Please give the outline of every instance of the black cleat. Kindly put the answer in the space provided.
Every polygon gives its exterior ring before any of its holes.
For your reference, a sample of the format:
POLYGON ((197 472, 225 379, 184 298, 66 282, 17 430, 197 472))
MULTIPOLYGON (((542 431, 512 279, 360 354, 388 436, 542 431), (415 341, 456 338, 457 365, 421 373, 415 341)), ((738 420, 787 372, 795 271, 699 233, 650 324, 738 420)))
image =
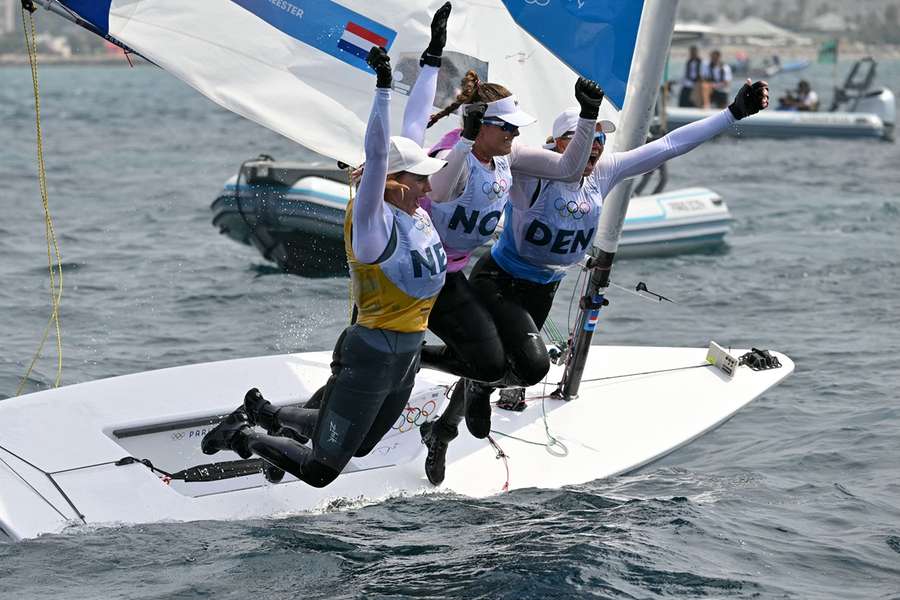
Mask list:
POLYGON ((497 403, 497 407, 503 409, 518 412, 524 411, 527 406, 525 400, 525 388, 510 388, 502 389, 499 394, 500 397, 497 403))
POLYGON ((257 388, 252 388, 246 394, 244 400, 244 408, 250 425, 259 426, 266 430, 268 434, 276 434, 280 427, 277 423, 276 415, 279 409, 265 399, 257 388))
POLYGON ((453 439, 443 440, 435 432, 437 421, 427 421, 420 428, 420 432, 422 439, 422 443, 427 446, 428 452, 425 463, 425 470, 428 480, 434 485, 440 485, 443 481, 445 477, 445 469, 446 455, 449 441, 453 439))
POLYGON ((283 478, 285 474, 284 470, 267 462, 264 462, 263 469, 263 473, 267 481, 274 484, 279 483, 283 478))
POLYGON ((250 428, 243 405, 226 417, 223 421, 204 436, 201 442, 201 448, 204 454, 211 455, 223 450, 232 450, 245 459, 251 458, 252 453, 247 446, 241 432, 250 428))

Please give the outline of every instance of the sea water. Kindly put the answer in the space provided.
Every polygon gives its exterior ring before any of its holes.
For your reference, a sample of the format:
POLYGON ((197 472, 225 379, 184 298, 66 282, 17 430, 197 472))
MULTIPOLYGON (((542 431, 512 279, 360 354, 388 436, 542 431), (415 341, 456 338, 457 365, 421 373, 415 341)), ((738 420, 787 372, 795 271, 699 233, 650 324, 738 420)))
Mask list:
MULTIPOLYGON (((897 352, 900 348, 900 146, 893 143, 831 139, 766 140, 722 138, 670 163, 669 190, 701 184, 723 195, 736 221, 725 248, 711 253, 617 262, 613 282, 630 289, 639 281, 677 303, 650 302, 613 288, 595 341, 610 344, 706 346, 712 338, 725 345, 776 348, 796 360, 796 373, 713 432, 637 473, 562 490, 526 490, 479 500, 442 493, 272 520, 180 523, 75 530, 0 547, 0 598, 382 598, 397 597, 520 598, 622 597, 900 598, 900 408, 897 352)), ((297 145, 218 108, 164 72, 148 67, 42 68, 41 107, 50 204, 63 261, 63 384, 177 365, 284 352, 329 349, 348 318, 348 279, 307 279, 281 274, 249 247, 237 245, 212 227, 209 204, 242 161, 264 152, 289 161, 307 156, 297 145)), ((47 250, 36 174, 34 112, 29 70, 6 67, 0 77, 0 399, 13 395, 37 345, 49 312, 47 250)), ((55 344, 51 338, 25 390, 45 389, 55 378, 55 344)), ((551 315, 561 327, 568 323, 575 276, 564 282, 551 315)), ((831 67, 815 65, 803 74, 828 102, 831 67)), ((900 91, 900 62, 880 64, 880 82, 900 91)), ((772 80, 774 98, 800 77, 772 80)))

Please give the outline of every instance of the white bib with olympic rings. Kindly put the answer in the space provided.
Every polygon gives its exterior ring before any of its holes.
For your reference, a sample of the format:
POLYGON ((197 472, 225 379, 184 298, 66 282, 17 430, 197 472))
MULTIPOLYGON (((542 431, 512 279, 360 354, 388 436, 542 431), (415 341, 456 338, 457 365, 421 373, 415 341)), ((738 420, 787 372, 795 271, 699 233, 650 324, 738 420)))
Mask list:
POLYGON ((445 247, 451 250, 469 252, 486 243, 490 240, 498 224, 507 200, 512 178, 508 157, 504 156, 494 157, 495 168, 492 170, 485 167, 470 153, 467 157, 468 177, 465 189, 459 197, 450 201, 431 204, 431 217, 445 247))
POLYGON ((438 234, 426 212, 419 207, 412 216, 390 203, 384 206, 392 212, 397 234, 397 242, 395 250, 378 265, 390 281, 411 298, 431 298, 436 296, 444 285, 447 260, 438 234))
POLYGON ((526 210, 511 210, 504 231, 510 229, 518 254, 532 264, 567 267, 579 262, 590 248, 596 233, 602 204, 602 195, 594 177, 588 177, 582 182, 568 183, 544 180, 542 190, 533 205, 526 210))

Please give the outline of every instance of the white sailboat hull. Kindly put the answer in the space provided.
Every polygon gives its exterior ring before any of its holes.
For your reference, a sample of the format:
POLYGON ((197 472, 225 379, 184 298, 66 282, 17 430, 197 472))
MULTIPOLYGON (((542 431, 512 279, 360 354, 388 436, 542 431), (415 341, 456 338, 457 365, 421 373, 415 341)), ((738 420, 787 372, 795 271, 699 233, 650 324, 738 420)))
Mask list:
MULTIPOLYGON (((442 413, 451 376, 422 369, 407 412, 370 455, 354 460, 331 486, 318 490, 289 477, 279 484, 268 484, 259 473, 215 482, 167 482, 142 463, 114 464, 126 456, 147 460, 169 473, 194 465, 239 458, 228 451, 209 458, 200 452, 200 438, 222 415, 233 410, 249 387, 259 387, 276 405, 307 399, 328 377, 330 352, 316 352, 215 362, 140 373, 34 393, 0 402, 0 539, 17 540, 60 531, 73 524, 116 524, 264 517, 325 508, 342 499, 371 499, 435 489, 424 478, 425 447, 421 444, 417 425, 442 413)), ((449 450, 447 476, 442 488, 477 498, 499 493, 507 482, 510 489, 572 485, 627 472, 667 454, 727 420, 734 413, 786 377, 794 369, 791 360, 779 353, 783 368, 756 372, 742 366, 731 381, 705 362, 706 349, 597 346, 589 358, 580 397, 570 402, 546 398, 555 385, 538 385, 527 390, 528 408, 520 413, 494 409, 494 437, 509 457, 501 461, 487 440, 473 439, 464 428, 449 450), (548 448, 543 414, 550 431, 562 444, 548 448), (504 435, 538 443, 529 444, 504 435)), ((562 369, 553 366, 547 380, 557 382, 562 369)))

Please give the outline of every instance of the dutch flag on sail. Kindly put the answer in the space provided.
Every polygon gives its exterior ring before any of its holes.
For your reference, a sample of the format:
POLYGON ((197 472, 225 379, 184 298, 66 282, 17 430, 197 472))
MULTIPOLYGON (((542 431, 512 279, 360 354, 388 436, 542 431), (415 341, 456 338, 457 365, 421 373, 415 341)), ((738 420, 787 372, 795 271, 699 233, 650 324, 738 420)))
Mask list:
POLYGON ((368 29, 352 21, 348 21, 337 44, 339 49, 364 60, 373 46, 378 46, 387 47, 388 43, 387 39, 368 29))
MULTIPOLYGON (((331 0, 230 0, 286 34, 347 64, 369 73, 374 73, 365 60, 371 47, 377 45, 389 49, 397 35, 396 31, 380 23, 331 0)), ((77 0, 81 2, 95 2, 98 0, 77 0)))

